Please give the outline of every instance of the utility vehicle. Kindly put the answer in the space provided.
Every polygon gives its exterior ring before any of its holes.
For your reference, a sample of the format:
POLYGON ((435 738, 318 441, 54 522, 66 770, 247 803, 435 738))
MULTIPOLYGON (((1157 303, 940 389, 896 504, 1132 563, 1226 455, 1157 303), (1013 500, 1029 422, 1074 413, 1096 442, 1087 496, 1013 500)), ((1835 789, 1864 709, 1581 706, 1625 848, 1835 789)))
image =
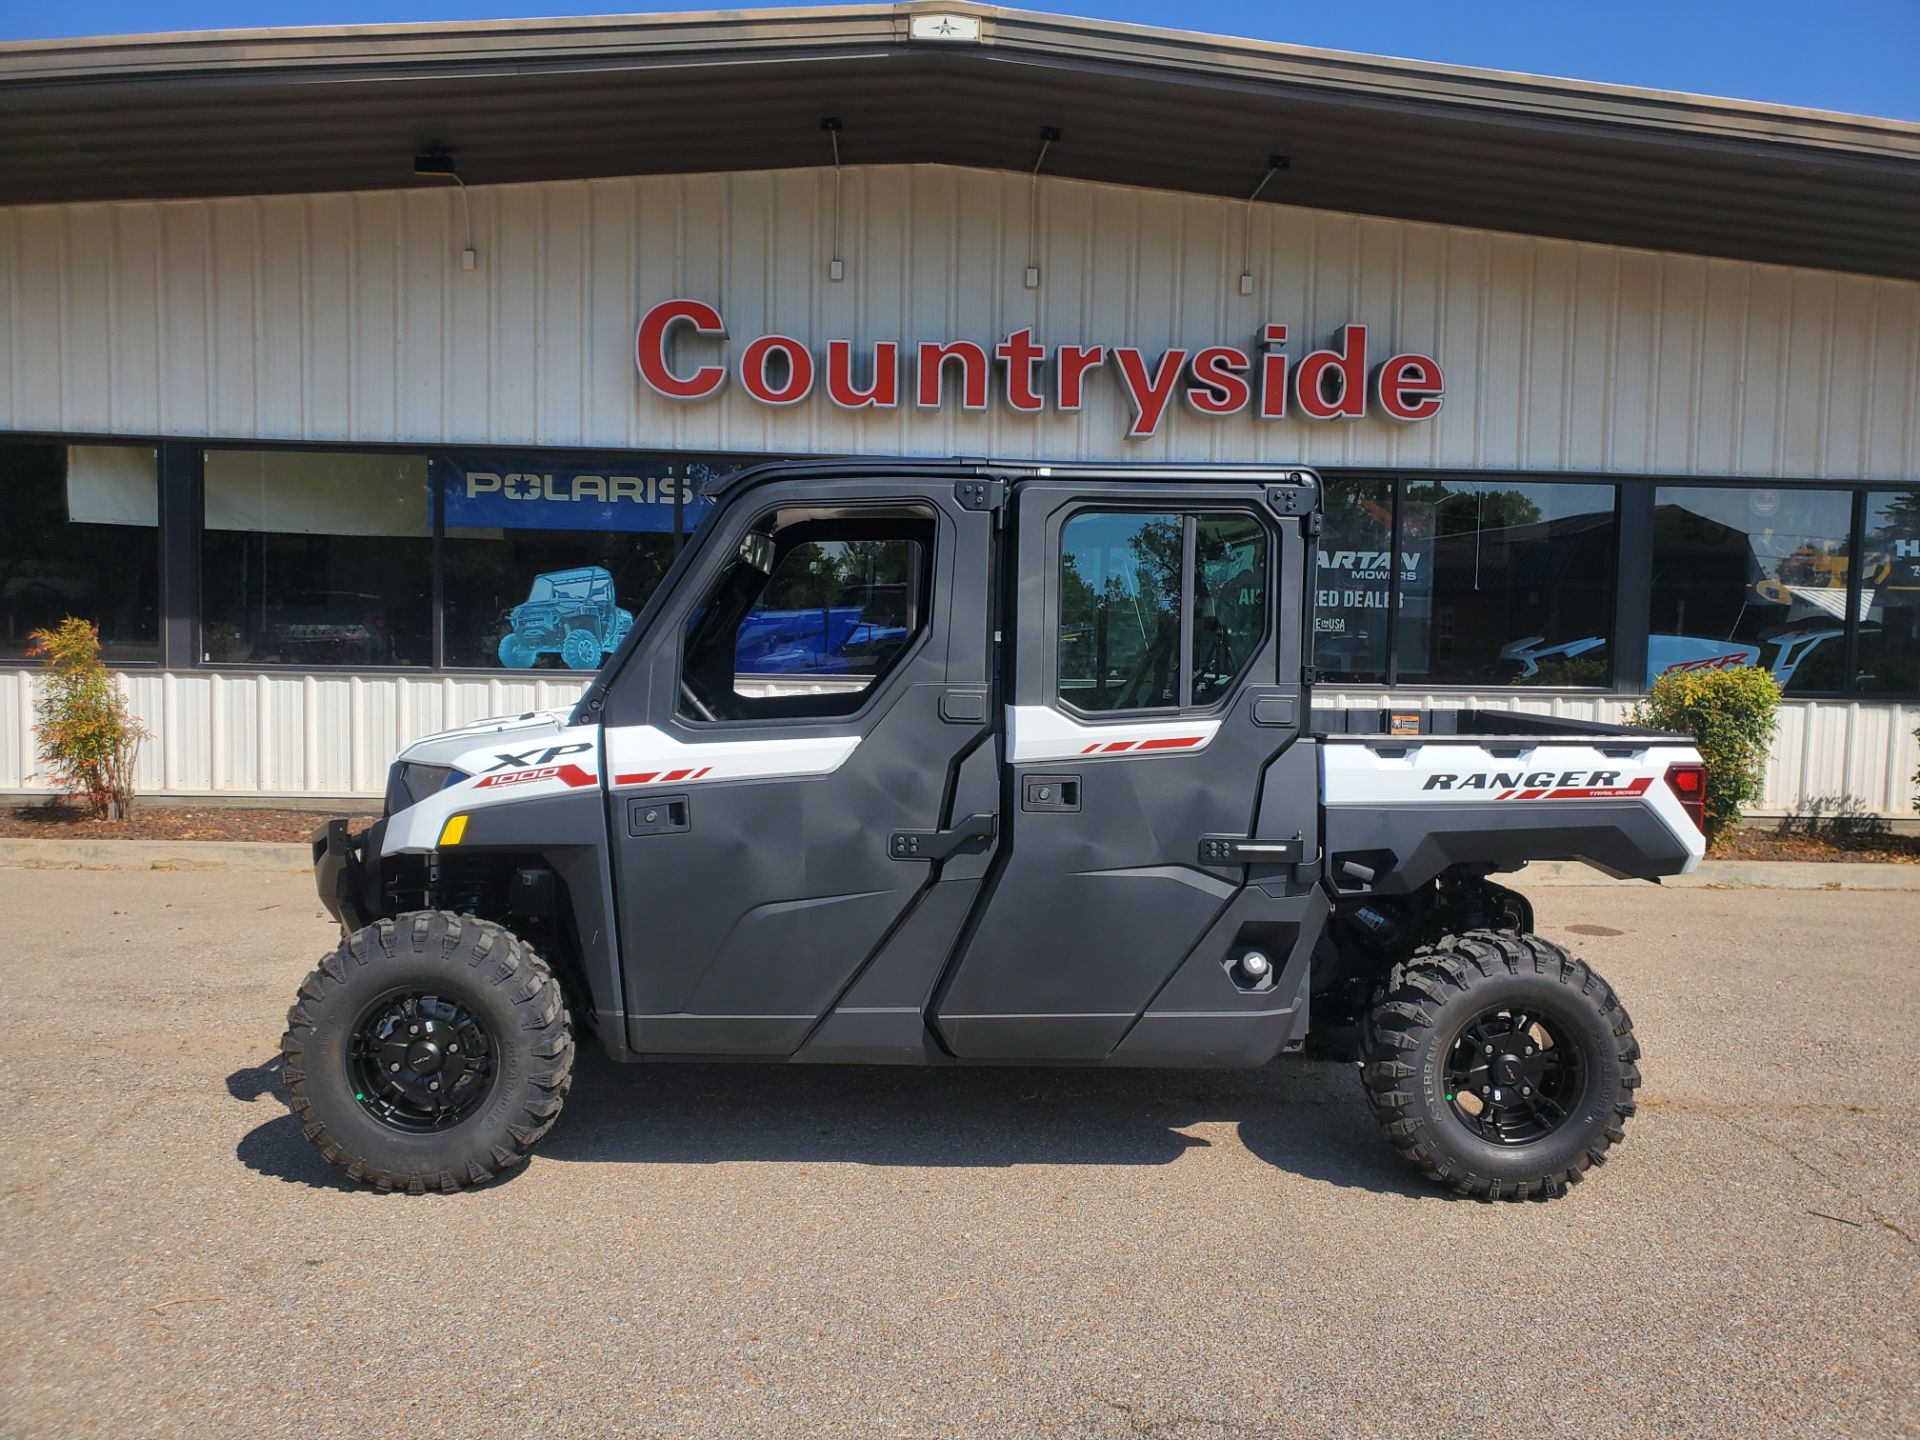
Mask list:
POLYGON ((615 650, 632 625, 633 615, 616 604, 614 581, 609 571, 597 565, 535 575, 526 601, 505 611, 502 618, 507 628, 497 647, 501 664, 510 668, 531 668, 542 654, 557 654, 567 667, 581 671, 598 668, 607 654, 615 650))
POLYGON ((1485 710, 1309 709, 1319 479, 1306 469, 854 462, 762 465, 710 485, 713 511, 574 709, 484 722, 410 744, 392 766, 384 818, 359 834, 330 822, 313 839, 317 885, 346 938, 300 986, 283 1043, 286 1084, 307 1136, 354 1178, 384 1188, 455 1191, 520 1164, 559 1116, 581 1026, 617 1060, 717 1059, 813 1063, 1259 1066, 1308 1042, 1360 1059, 1364 1094, 1392 1144, 1431 1178, 1470 1196, 1511 1199, 1557 1193, 1603 1158, 1633 1111, 1639 1052, 1627 1011, 1593 969, 1534 933, 1531 905, 1490 878, 1537 858, 1579 858, 1616 875, 1652 878, 1691 870, 1702 856, 1703 769, 1688 740, 1668 734, 1485 710), (858 650, 833 677, 739 673, 739 636, 770 595, 816 593, 844 606, 864 583, 899 641, 858 650))

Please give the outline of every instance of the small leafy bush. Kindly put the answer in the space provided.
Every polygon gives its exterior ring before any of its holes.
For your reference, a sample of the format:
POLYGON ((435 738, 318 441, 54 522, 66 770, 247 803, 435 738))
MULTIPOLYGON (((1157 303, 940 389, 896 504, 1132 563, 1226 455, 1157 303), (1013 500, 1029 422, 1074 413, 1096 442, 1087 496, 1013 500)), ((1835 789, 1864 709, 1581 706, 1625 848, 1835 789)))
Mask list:
POLYGON ((1737 824, 1744 810, 1760 795, 1771 741, 1776 729, 1781 690, 1771 673, 1754 667, 1713 671, 1671 672, 1658 678, 1646 700, 1632 711, 1632 723, 1692 734, 1706 767, 1705 810, 1709 845, 1725 828, 1737 824))
POLYGON ((101 658, 97 626, 70 616, 53 629, 32 631, 30 656, 44 660, 47 670, 35 709, 39 759, 49 767, 55 787, 65 794, 84 796, 96 818, 123 818, 131 813, 134 800, 134 764, 141 743, 151 733, 130 710, 114 678, 101 658))

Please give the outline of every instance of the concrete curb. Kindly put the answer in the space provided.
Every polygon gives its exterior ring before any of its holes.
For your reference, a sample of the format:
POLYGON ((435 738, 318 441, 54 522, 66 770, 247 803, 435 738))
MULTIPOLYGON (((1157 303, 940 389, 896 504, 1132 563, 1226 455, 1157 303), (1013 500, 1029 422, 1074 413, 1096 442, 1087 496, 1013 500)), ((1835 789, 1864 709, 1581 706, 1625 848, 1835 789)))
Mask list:
POLYGON ((201 871, 251 870, 258 871, 311 871, 312 855, 309 845, 250 842, 91 840, 0 838, 0 867, 34 869, 201 871))
MULTIPOLYGON (((309 845, 246 842, 25 839, 0 838, 0 868, 192 871, 239 870, 305 872, 312 866, 309 845)), ((1920 891, 1920 865, 1884 863, 1707 861, 1695 875, 1666 878, 1664 885, 1681 888, 1920 891)), ((1557 861, 1533 863, 1513 876, 1498 877, 1520 889, 1557 887, 1633 885, 1643 881, 1616 881, 1581 863, 1557 861)))
MULTIPOLYGON (((1895 863, 1705 861, 1695 874, 1663 878, 1661 885, 1672 888, 1920 891, 1920 865, 1895 863)), ((1580 862, 1533 862, 1515 875, 1492 877, 1523 891, 1532 888, 1635 885, 1647 883, 1639 880, 1615 880, 1580 862)))

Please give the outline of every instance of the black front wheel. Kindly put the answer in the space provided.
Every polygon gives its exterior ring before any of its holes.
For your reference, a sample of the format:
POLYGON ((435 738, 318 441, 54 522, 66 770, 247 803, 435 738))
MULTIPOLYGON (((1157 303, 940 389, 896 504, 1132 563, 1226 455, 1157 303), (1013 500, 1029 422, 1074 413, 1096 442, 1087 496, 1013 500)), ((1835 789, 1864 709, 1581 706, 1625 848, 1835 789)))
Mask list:
POLYGON ((1628 1014, 1604 979, 1561 947, 1534 935, 1476 931, 1423 948, 1393 970, 1364 1027, 1362 1073, 1368 1101, 1392 1143, 1429 1178, 1480 1198, 1517 1200, 1557 1195, 1605 1158, 1635 1110, 1639 1049, 1628 1014))
POLYGON ((500 925, 448 912, 419 912, 381 921, 352 934, 305 979, 289 1015, 281 1050, 291 1105, 307 1138, 354 1179, 383 1189, 452 1191, 488 1180, 521 1162, 555 1122, 569 1088, 574 1044, 558 984, 541 958, 500 925))

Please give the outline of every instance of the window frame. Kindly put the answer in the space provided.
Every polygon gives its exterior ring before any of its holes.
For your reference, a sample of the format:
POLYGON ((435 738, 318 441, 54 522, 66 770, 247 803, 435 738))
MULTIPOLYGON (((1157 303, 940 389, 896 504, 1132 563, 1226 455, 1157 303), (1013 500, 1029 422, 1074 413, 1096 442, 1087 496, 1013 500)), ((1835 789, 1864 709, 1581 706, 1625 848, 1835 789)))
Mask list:
MULTIPOLYGON (((929 527, 925 541, 910 540, 922 549, 919 603, 921 619, 911 639, 859 693, 861 704, 847 711, 828 714, 727 716, 711 720, 684 712, 679 687, 687 672, 687 620, 704 602, 728 560, 721 559, 699 579, 702 586, 687 603, 664 617, 675 628, 671 643, 662 649, 671 662, 672 689, 666 698, 666 711, 674 724, 705 735, 740 729, 839 727, 863 723, 883 695, 889 693, 927 645, 939 620, 941 530, 947 521, 938 508, 910 498, 846 502, 847 518, 861 518, 859 513, 924 509, 925 513, 910 518, 929 527)), ((767 517, 794 507, 775 502, 758 507, 734 532, 719 554, 728 556, 767 517)), ((876 519, 903 519, 907 516, 878 514, 876 519)))
MULTIPOLYGON (((149 673, 178 668, 170 663, 170 641, 173 593, 170 589, 170 564, 176 549, 174 533, 182 521, 170 505, 169 450, 175 448, 173 442, 147 435, 0 430, 0 444, 43 445, 68 447, 90 445, 136 447, 150 447, 154 450, 157 515, 156 537, 157 627, 155 639, 156 656, 152 659, 103 659, 110 670, 149 673)), ((0 669, 36 669, 39 663, 24 655, 16 657, 0 657, 0 669)), ((197 543, 197 536, 191 532, 184 537, 187 543, 197 543)))
MULTIPOLYGON (((1849 556, 1863 552, 1867 492, 1920 491, 1920 479, 1828 479, 1758 475, 1695 475, 1682 472, 1604 472, 1472 468, 1320 467, 1324 479, 1386 482, 1393 505, 1392 538, 1396 551, 1400 548, 1406 483, 1440 480, 1510 483, 1589 483, 1615 486, 1618 527, 1612 648, 1615 653, 1612 685, 1595 687, 1478 685, 1403 678, 1399 673, 1399 565, 1390 566, 1386 680, 1347 679, 1335 672, 1315 671, 1319 686, 1358 693, 1413 692, 1447 696, 1494 694, 1513 697, 1558 695, 1633 698, 1646 695, 1645 657, 1652 602, 1652 527, 1655 491, 1667 487, 1835 491, 1851 496, 1849 556)), ((1791 701, 1911 704, 1920 700, 1920 690, 1871 692, 1855 684, 1860 567, 1850 561, 1847 689, 1796 691, 1791 701)))
POLYGON ((1045 671, 1047 702, 1083 722, 1094 724, 1144 716, 1206 716, 1223 712, 1235 699, 1275 633, 1278 592, 1275 573, 1277 553, 1270 516, 1253 505, 1221 500, 1183 501, 1164 497, 1135 503, 1099 498, 1064 506, 1053 519, 1048 584, 1051 637, 1045 671), (1067 700, 1061 689, 1060 638, 1063 618, 1065 534, 1074 520, 1089 515, 1178 515, 1182 520, 1180 597, 1177 619, 1179 638, 1179 698, 1174 705, 1094 711, 1067 700), (1192 624, 1197 587, 1197 522, 1202 515, 1240 515, 1254 520, 1263 534, 1263 582, 1266 602, 1261 607, 1262 627, 1241 666, 1216 700, 1205 705, 1192 704, 1194 639, 1192 624))
MULTIPOLYGON (((1652 525, 1659 491, 1665 489, 1770 490, 1820 492, 1846 497, 1848 508, 1847 535, 1848 577, 1845 627, 1842 639, 1842 666, 1847 688, 1798 690, 1782 694, 1783 700, 1857 700, 1868 693, 1853 687, 1859 630, 1858 605, 1861 587, 1861 566, 1857 563, 1864 543, 1863 524, 1867 484, 1810 480, 1729 479, 1721 477, 1703 480, 1688 476, 1662 475, 1646 477, 1643 500, 1647 519, 1647 542, 1641 553, 1644 577, 1641 584, 1642 613, 1648 623, 1641 637, 1635 676, 1642 681, 1629 692, 1642 695, 1651 687, 1645 680, 1646 648, 1651 632, 1653 553, 1652 525)), ((1909 488, 1888 484, 1887 489, 1912 488, 1920 492, 1920 482, 1909 488)))
POLYGON ((1559 484, 1609 488, 1613 491, 1614 551, 1612 612, 1608 617, 1609 682, 1592 686, 1538 686, 1513 683, 1478 684, 1457 681, 1435 682, 1419 676, 1407 681, 1400 676, 1401 568, 1396 559, 1389 565, 1389 685, 1470 693, 1492 690, 1517 694, 1552 692, 1598 694, 1621 693, 1622 672, 1615 638, 1620 628, 1622 577, 1622 513, 1627 501, 1625 480, 1612 476, 1527 473, 1497 474, 1428 471, 1398 473, 1389 478, 1393 488, 1394 556, 1401 552, 1400 532, 1406 512, 1405 492, 1409 485, 1425 481, 1517 486, 1559 484))

